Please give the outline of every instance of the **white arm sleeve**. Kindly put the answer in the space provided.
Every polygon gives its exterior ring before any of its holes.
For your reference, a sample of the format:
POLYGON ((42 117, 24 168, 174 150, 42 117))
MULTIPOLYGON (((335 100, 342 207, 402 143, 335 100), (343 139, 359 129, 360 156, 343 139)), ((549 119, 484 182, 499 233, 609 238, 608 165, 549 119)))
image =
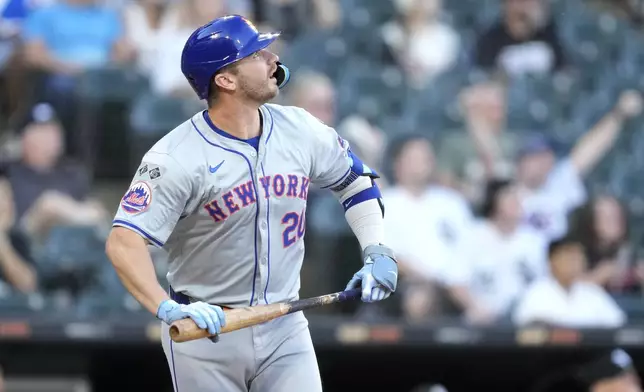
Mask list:
MULTIPOLYGON (((359 242, 363 250, 369 245, 384 243, 384 224, 383 213, 377 199, 371 199, 358 204, 348 209, 345 214, 348 223, 359 242)), ((371 178, 367 177, 360 177, 344 189, 334 193, 341 203, 362 191, 372 186, 371 178)))

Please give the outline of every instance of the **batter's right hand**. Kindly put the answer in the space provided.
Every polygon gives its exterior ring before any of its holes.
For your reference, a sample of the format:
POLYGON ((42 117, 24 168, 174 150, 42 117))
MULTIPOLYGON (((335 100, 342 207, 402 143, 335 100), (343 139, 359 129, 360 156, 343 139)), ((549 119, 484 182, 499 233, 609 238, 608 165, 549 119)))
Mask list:
POLYGON ((189 318, 193 320, 199 328, 208 330, 209 334, 213 335, 220 334, 222 326, 225 326, 225 315, 221 307, 202 302, 195 302, 188 305, 182 305, 173 300, 166 300, 159 305, 157 312, 157 318, 165 322, 169 325, 175 321, 182 319, 189 318))

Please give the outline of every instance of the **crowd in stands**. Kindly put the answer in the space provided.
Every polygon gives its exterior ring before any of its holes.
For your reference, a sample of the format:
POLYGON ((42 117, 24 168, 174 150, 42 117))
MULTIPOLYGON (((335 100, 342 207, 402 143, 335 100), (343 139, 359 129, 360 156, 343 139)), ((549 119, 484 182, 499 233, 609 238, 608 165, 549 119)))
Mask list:
MULTIPOLYGON (((278 29, 285 33, 273 49, 293 71, 293 78, 276 103, 303 107, 348 140, 356 154, 379 173, 386 208, 387 242, 396 251, 401 271, 399 294, 385 304, 359 308, 358 317, 400 317, 420 323, 453 317, 475 325, 540 323, 578 327, 617 327, 637 317, 628 301, 642 297, 644 277, 643 231, 644 186, 639 186, 637 171, 644 168, 641 151, 644 146, 641 87, 644 73, 644 44, 637 18, 622 18, 620 9, 581 0, 387 0, 111 0, 10 0, 0 12, 0 70, 2 74, 0 128, 0 284, 1 312, 17 311, 7 304, 15 303, 25 311, 36 311, 54 298, 55 306, 71 306, 78 312, 93 312, 112 299, 115 306, 132 306, 104 258, 102 244, 119 200, 106 203, 97 192, 101 168, 113 162, 97 160, 97 146, 122 134, 127 144, 116 148, 127 151, 141 140, 153 141, 202 107, 180 71, 181 49, 191 30, 222 14, 239 13, 255 21, 260 29, 278 29), (123 94, 128 121, 111 126, 87 118, 98 114, 95 98, 116 97, 123 94), (191 114, 166 119, 171 110, 144 112, 162 99, 191 114), (132 94, 133 74, 145 78, 144 94, 132 94), (113 80, 116 71, 126 76, 113 80), (98 83, 88 75, 100 75, 98 83)), ((307 222, 308 252, 302 290, 337 291, 359 259, 341 208, 331 194, 311 190, 307 222)), ((115 185, 124 191, 141 154, 114 158, 114 166, 129 157, 132 161, 115 185)), ((163 279, 162 251, 158 250, 159 276, 163 279)))

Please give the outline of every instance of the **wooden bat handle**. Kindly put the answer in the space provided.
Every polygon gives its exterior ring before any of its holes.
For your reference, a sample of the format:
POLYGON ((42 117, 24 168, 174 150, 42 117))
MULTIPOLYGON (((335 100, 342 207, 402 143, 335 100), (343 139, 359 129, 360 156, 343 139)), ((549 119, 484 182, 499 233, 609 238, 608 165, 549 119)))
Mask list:
MULTIPOLYGON (((224 311, 226 322, 220 333, 226 333, 262 323, 285 315, 291 313, 334 303, 359 298, 361 294, 361 289, 353 289, 345 291, 311 298, 297 300, 287 303, 279 303, 226 310, 224 311)), ((179 343, 209 337, 211 336, 207 330, 199 328, 192 319, 187 318, 173 322, 170 327, 169 332, 173 341, 179 343)))
MULTIPOLYGON (((282 303, 226 310, 224 311, 226 324, 222 329, 220 333, 225 333, 237 330, 268 321, 288 313, 289 305, 282 303)), ((169 333, 172 340, 178 343, 193 340, 209 337, 210 335, 207 330, 199 328, 193 320, 188 318, 176 321, 170 327, 169 333)))

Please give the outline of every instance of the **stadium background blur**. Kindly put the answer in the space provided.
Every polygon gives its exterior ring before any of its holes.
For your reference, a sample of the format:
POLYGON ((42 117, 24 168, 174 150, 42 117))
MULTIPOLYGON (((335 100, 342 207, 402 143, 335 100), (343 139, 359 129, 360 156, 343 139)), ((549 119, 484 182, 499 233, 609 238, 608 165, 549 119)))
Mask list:
MULTIPOLYGON (((506 390, 553 390, 634 391, 636 368, 644 364, 642 285, 644 281, 644 141, 641 90, 644 85, 643 2, 623 0, 108 0, 0 0, 0 369, 0 391, 172 390, 166 364, 158 342, 158 323, 124 291, 103 251, 113 214, 144 152, 161 136, 202 108, 180 72, 180 51, 191 30, 223 14, 239 12, 255 22, 260 30, 281 29, 284 37, 272 47, 294 75, 276 102, 304 107, 347 139, 356 153, 381 174, 379 184, 385 193, 389 243, 400 257, 400 291, 384 304, 335 306, 308 313, 326 390, 455 391, 506 390)), ((302 275, 302 298, 341 290, 360 263, 359 248, 333 195, 311 190, 306 222, 307 254, 302 275)), ((164 253, 153 248, 159 279, 164 282, 164 253)))

